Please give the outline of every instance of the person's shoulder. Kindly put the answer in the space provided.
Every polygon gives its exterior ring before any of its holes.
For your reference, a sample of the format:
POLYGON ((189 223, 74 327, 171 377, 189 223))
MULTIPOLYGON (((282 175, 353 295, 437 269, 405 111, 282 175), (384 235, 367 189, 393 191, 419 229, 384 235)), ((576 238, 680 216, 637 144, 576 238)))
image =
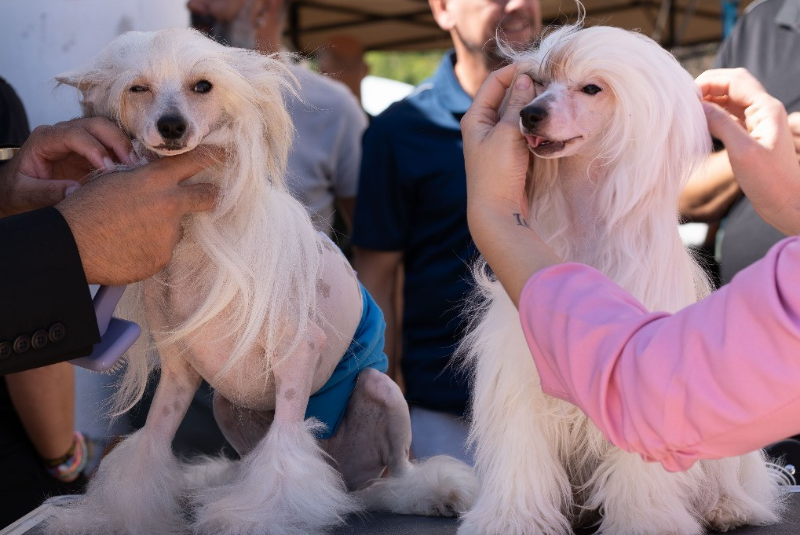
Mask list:
POLYGON ((760 23, 773 21, 780 10, 786 2, 797 4, 800 8, 800 1, 796 0, 757 0, 746 7, 741 18, 750 23, 760 23))
POLYGON ((351 105, 360 108, 355 97, 349 89, 343 83, 313 71, 309 68, 301 64, 290 64, 289 69, 299 82, 300 87, 300 91, 304 99, 310 104, 319 107, 328 107, 333 104, 342 105, 351 105))
POLYGON ((394 129, 398 127, 409 126, 413 126, 429 121, 427 110, 432 106, 432 99, 435 98, 432 90, 434 86, 432 82, 426 81, 419 85, 408 95, 402 99, 395 102, 390 105, 382 112, 373 118, 370 125, 371 130, 374 126, 376 129, 389 128, 394 129))

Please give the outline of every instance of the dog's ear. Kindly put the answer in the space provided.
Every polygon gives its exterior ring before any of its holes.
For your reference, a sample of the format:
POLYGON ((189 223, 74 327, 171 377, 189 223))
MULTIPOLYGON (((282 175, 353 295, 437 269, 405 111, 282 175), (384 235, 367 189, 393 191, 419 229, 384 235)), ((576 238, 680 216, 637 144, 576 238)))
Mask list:
POLYGON ((96 114, 97 102, 102 96, 104 92, 102 88, 108 75, 95 70, 87 70, 81 71, 77 70, 63 73, 56 76, 55 79, 59 85, 66 85, 74 87, 81 93, 81 105, 84 116, 92 116, 96 114))

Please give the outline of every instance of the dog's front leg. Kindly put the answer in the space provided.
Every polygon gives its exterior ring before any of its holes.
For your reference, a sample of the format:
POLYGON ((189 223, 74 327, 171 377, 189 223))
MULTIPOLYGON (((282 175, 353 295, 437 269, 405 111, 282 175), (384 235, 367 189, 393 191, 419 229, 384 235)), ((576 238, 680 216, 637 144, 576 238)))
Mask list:
POLYGON ((358 509, 357 501, 347 493, 342 477, 319 446, 313 434, 318 423, 304 421, 306 407, 312 388, 313 375, 326 337, 323 331, 311 323, 304 341, 273 368, 276 385, 276 403, 274 420, 267 434, 250 453, 241 460, 236 481, 210 489, 198 496, 200 506, 196 512, 194 527, 196 532, 206 534, 268 535, 305 534, 319 533, 341 522, 346 514, 358 509))
POLYGON ((127 437, 104 458, 91 480, 85 496, 77 503, 65 509, 58 509, 47 527, 50 532, 57 533, 106 535, 123 533, 138 534, 152 533, 167 534, 186 533, 187 527, 181 509, 182 503, 183 481, 180 467, 171 450, 171 442, 200 383, 200 377, 181 357, 164 360, 160 381, 144 428, 127 437))

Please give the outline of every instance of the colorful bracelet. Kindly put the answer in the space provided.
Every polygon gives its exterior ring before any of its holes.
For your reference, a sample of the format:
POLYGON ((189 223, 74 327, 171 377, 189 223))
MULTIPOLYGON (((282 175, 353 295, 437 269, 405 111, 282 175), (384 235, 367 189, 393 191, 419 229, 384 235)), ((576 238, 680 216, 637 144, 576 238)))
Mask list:
POLYGON ((79 431, 75 431, 74 436, 73 443, 65 455, 58 458, 45 461, 47 470, 50 475, 59 480, 66 483, 75 481, 87 465, 87 448, 85 439, 79 431))

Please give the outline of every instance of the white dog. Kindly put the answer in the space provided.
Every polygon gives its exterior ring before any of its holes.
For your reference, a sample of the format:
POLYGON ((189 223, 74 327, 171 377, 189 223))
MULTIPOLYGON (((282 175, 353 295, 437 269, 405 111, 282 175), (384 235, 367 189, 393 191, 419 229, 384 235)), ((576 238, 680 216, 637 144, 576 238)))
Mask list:
MULTIPOLYGON (((527 189, 531 227, 564 259, 594 266, 636 297, 650 310, 675 311, 708 294, 708 282, 682 244, 678 233, 677 198, 690 173, 705 160, 710 148, 710 138, 697 89, 691 77, 667 51, 645 36, 609 27, 580 28, 576 25, 551 32, 535 49, 515 55, 520 74, 533 78, 537 97, 521 111, 521 128, 533 154, 527 189)), ((744 524, 777 523, 781 504, 776 482, 760 451, 736 458, 700 462, 684 473, 672 473, 611 445, 578 408, 544 394, 521 329, 517 310, 500 285, 481 269, 473 327, 462 347, 475 374, 471 437, 476 447, 476 466, 482 487, 476 506, 465 515, 459 534, 501 535, 570 533, 573 526, 600 523, 600 534, 691 535, 709 528, 725 531, 744 524)))
POLYGON ((79 88, 85 114, 111 117, 130 135, 140 155, 150 158, 180 154, 205 143, 224 147, 228 158, 192 179, 218 184, 221 196, 214 211, 186 217, 183 238, 166 269, 131 292, 150 334, 131 354, 116 408, 125 410, 140 397, 154 360, 160 360, 161 378, 144 428, 126 439, 103 460, 85 496, 74 508, 58 511, 48 529, 73 534, 145 533, 314 534, 342 521, 345 514, 367 507, 406 513, 452 515, 470 506, 478 489, 470 468, 456 460, 436 457, 418 465, 408 462, 411 434, 407 406, 398 387, 382 372, 383 317, 358 282, 350 265, 328 238, 315 232, 306 209, 287 192, 283 176, 293 132, 283 99, 293 86, 282 61, 250 51, 222 46, 191 30, 176 29, 153 33, 130 33, 120 36, 84 68, 58 77, 59 82, 79 88), (217 459, 187 468, 173 457, 169 445, 202 378, 215 388, 215 415, 224 433, 243 459, 235 463, 217 459))

